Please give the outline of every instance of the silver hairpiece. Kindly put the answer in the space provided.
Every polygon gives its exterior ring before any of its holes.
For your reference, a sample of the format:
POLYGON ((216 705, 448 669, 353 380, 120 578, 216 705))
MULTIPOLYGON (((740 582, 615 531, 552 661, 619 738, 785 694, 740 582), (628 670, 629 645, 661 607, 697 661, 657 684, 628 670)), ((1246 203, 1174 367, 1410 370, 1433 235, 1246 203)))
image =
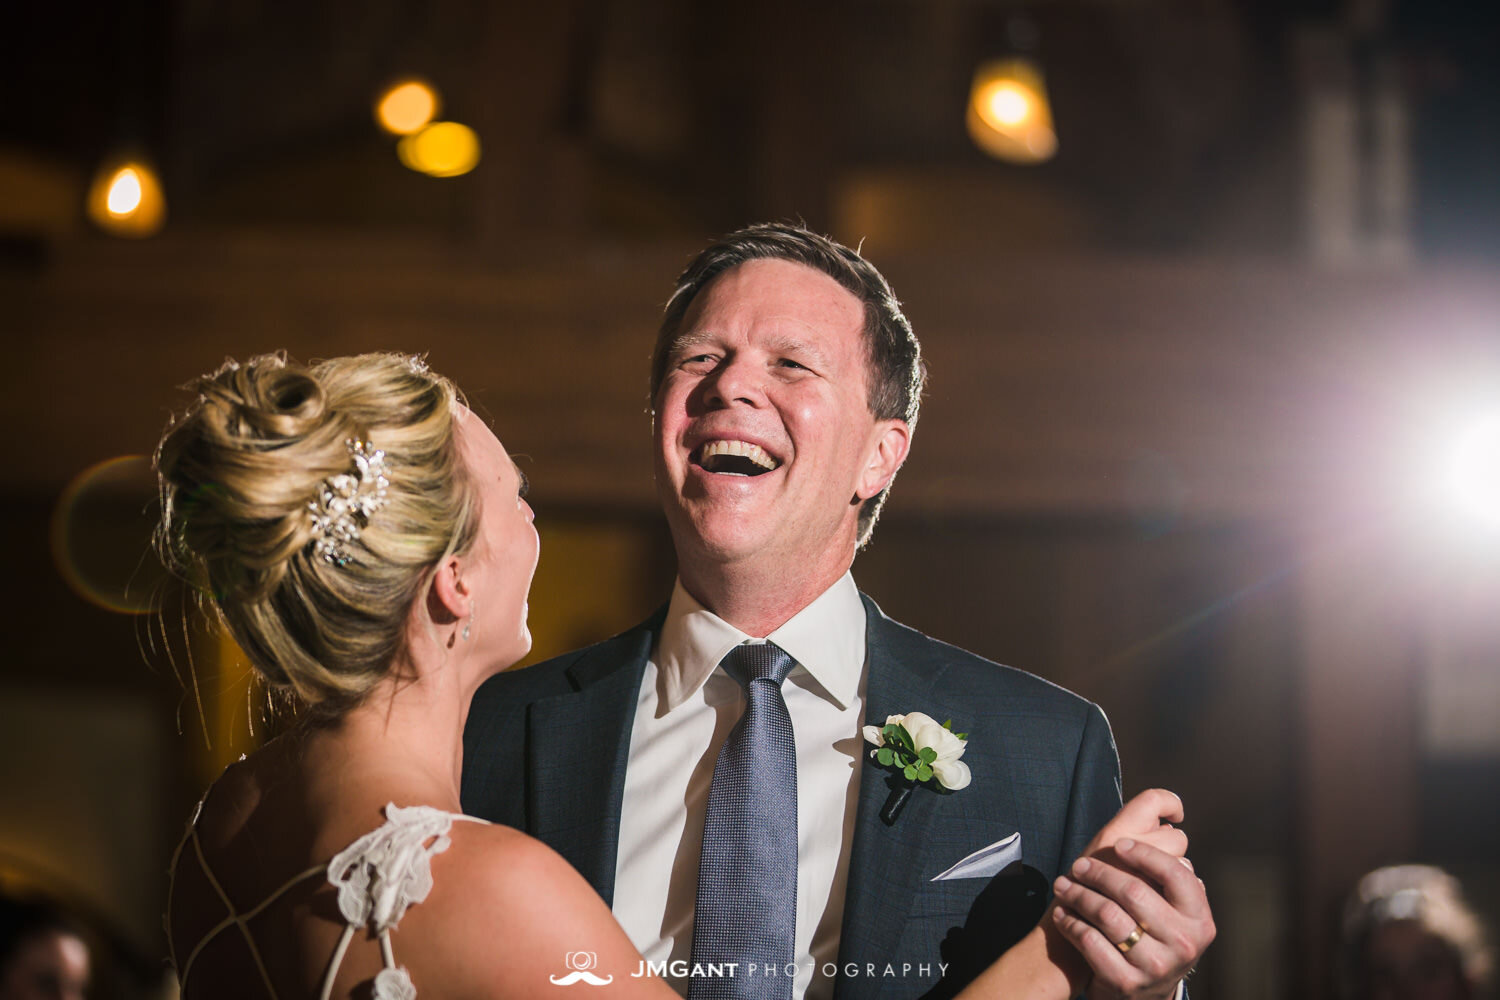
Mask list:
POLYGON ((331 564, 343 567, 350 561, 349 544, 358 540, 362 524, 368 524, 371 515, 387 504, 388 471, 383 450, 373 449, 368 441, 350 439, 345 442, 355 467, 354 473, 342 473, 326 478, 308 505, 315 539, 315 553, 331 564))

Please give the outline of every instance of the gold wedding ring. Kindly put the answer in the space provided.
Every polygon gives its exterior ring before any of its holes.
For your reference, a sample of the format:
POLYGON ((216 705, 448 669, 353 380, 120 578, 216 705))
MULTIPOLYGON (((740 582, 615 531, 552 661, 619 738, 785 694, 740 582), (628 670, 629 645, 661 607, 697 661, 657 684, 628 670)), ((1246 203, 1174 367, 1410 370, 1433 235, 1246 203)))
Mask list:
POLYGON ((1117 943, 1116 946, 1122 954, 1127 954, 1142 939, 1145 928, 1138 924, 1132 931, 1128 937, 1122 941, 1117 943))

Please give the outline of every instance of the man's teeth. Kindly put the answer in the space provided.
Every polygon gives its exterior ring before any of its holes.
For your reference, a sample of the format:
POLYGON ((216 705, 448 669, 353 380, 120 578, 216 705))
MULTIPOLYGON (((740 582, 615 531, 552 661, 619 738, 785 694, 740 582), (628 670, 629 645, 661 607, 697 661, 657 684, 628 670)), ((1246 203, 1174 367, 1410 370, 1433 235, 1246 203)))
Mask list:
POLYGON ((722 457, 744 459, 763 470, 774 470, 779 463, 765 452, 759 445, 739 440, 717 440, 706 443, 702 448, 699 462, 710 471, 717 471, 714 466, 723 465, 732 465, 733 463, 722 463, 715 460, 722 457))

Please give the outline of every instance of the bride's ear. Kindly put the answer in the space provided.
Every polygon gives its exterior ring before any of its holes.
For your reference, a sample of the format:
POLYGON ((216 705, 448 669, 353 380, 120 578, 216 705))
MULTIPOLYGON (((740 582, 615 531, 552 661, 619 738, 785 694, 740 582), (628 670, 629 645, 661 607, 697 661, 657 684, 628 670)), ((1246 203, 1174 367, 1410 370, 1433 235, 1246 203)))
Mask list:
POLYGON ((436 568, 432 586, 429 593, 428 609, 434 623, 440 625, 452 624, 468 614, 473 600, 471 590, 463 574, 464 564, 458 555, 450 555, 436 568))

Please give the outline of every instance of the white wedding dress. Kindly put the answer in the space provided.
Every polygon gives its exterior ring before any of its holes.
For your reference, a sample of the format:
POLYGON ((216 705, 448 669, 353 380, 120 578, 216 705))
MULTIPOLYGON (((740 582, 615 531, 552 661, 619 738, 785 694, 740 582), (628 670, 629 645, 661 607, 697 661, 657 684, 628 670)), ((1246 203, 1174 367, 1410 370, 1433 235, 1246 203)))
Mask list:
POLYGON ((399 807, 387 804, 384 824, 356 840, 325 865, 313 867, 293 877, 252 908, 239 912, 228 898, 206 861, 196 832, 201 803, 189 823, 188 833, 172 858, 171 871, 174 879, 182 853, 190 844, 204 874, 225 908, 227 915, 204 935, 183 962, 178 962, 174 948, 171 958, 184 994, 195 961, 209 943, 231 928, 237 928, 260 976, 268 996, 276 1000, 277 994, 247 923, 292 888, 322 873, 338 891, 338 907, 346 925, 327 967, 318 997, 327 1000, 350 942, 358 928, 367 927, 379 938, 383 967, 374 980, 372 1000, 415 1000, 417 992, 404 967, 397 966, 390 936, 408 907, 425 899, 432 888, 431 858, 451 846, 448 834, 454 820, 486 823, 481 819, 425 806, 399 807))

